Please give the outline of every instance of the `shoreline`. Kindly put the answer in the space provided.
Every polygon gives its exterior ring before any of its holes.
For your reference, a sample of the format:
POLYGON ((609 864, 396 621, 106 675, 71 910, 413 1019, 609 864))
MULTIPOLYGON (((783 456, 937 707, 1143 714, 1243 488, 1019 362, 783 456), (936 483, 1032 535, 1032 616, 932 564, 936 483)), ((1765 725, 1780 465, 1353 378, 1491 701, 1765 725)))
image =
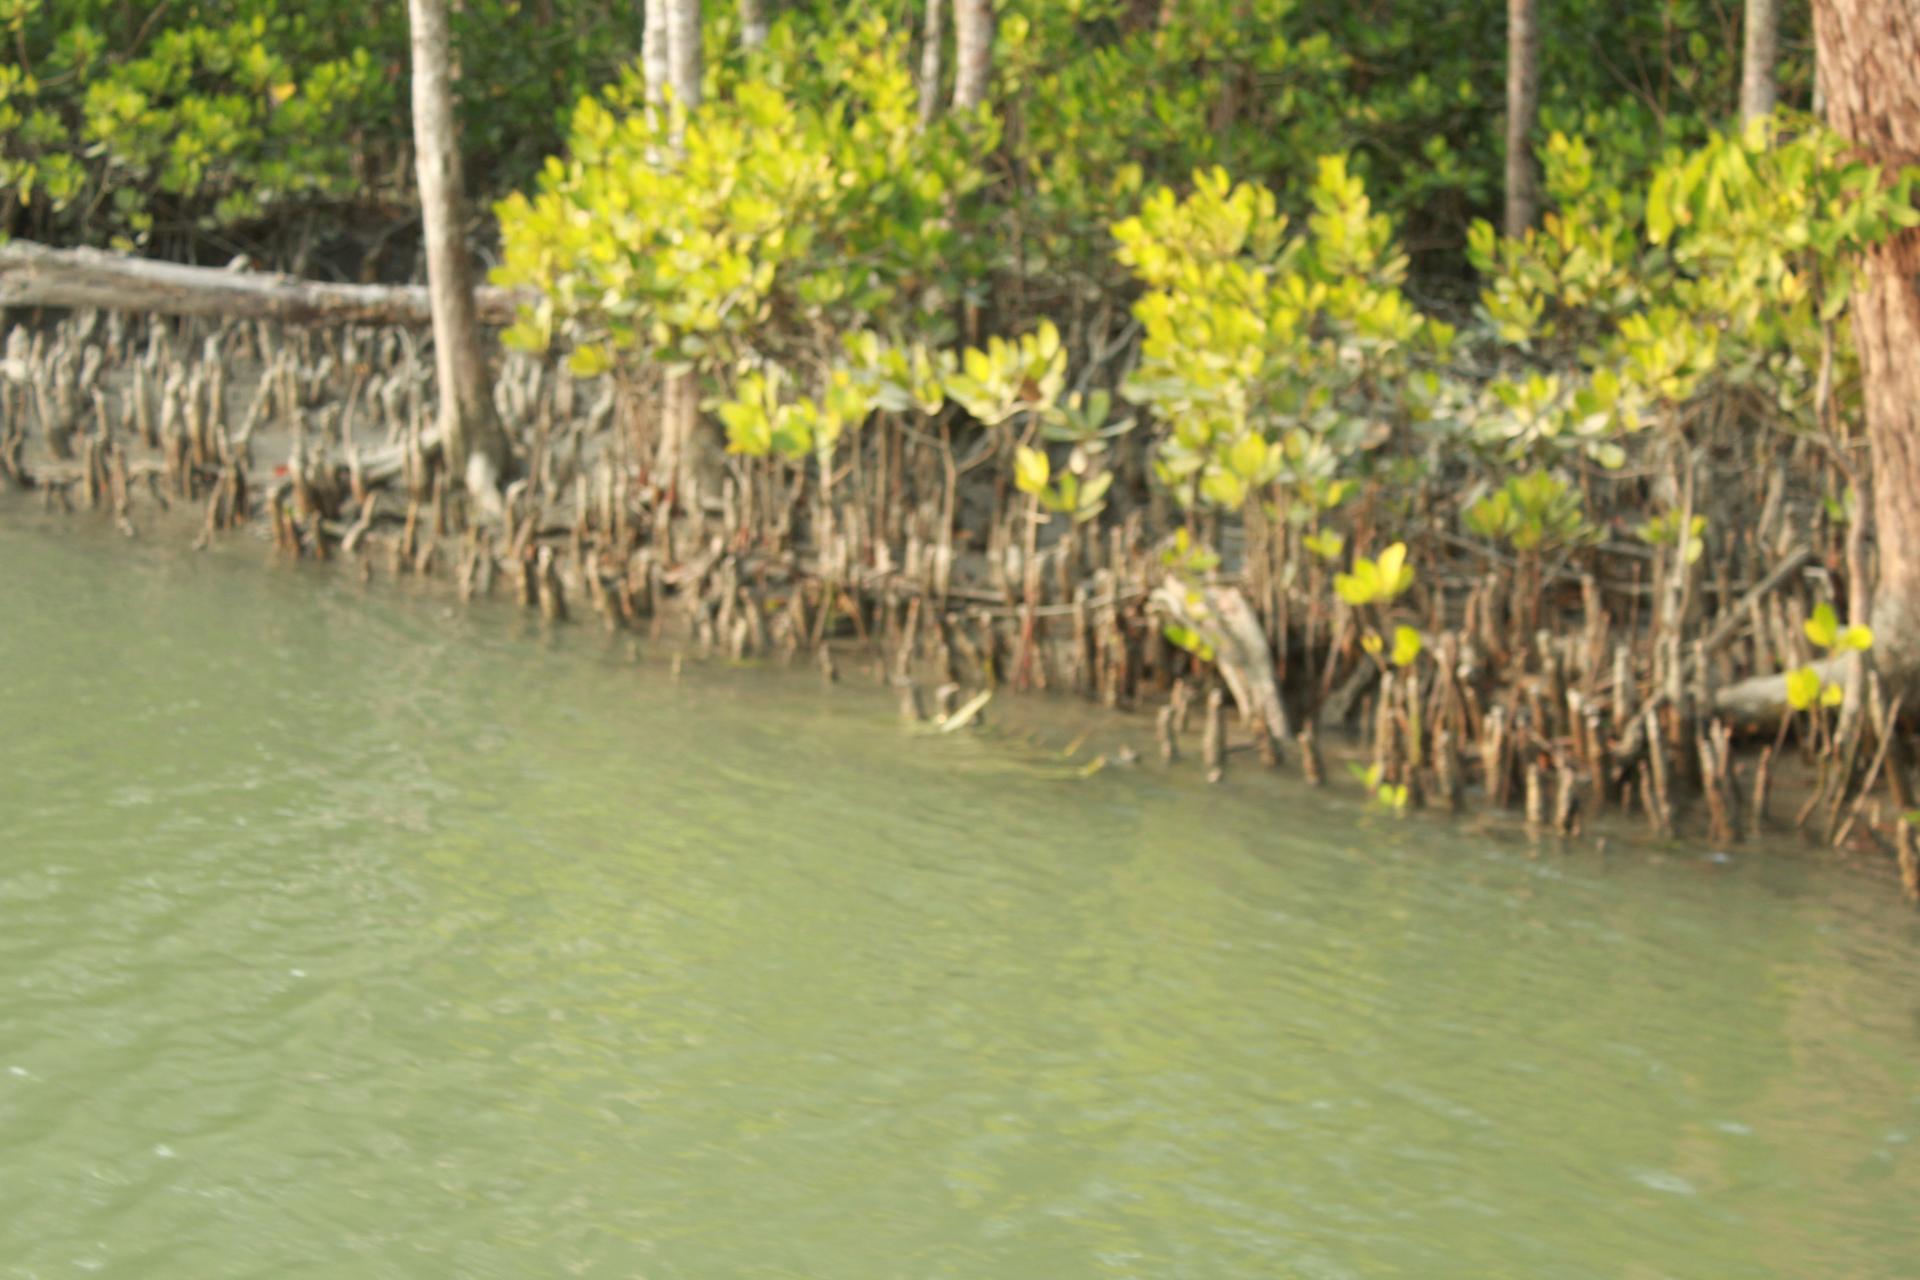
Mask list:
MULTIPOLYGON (((1454 811, 1392 811, 1372 802, 1347 770, 1364 766, 1372 747, 1360 734, 1335 733, 1322 746, 1335 783, 1318 787, 1260 760, 1252 738, 1236 734, 1227 741, 1224 776, 1208 780, 1200 757, 1205 729, 1191 726, 1179 741, 1180 755, 1170 763, 1158 752, 1161 735, 1146 709, 1107 708, 1090 699, 1052 695, 1008 697, 1004 688, 967 729, 987 731, 987 741, 1010 756, 1007 767, 1029 778, 1065 784, 1100 778, 1125 786, 1133 779, 1220 787, 1223 793, 1278 807, 1307 800, 1349 811, 1360 823, 1443 824, 1445 830, 1524 848, 1528 856, 1632 856, 1653 864, 1733 866, 1745 855, 1813 861, 1884 883, 1888 870, 1883 850, 1854 847, 1829 852, 1790 830, 1768 829, 1730 853, 1690 829, 1662 839, 1634 815, 1606 812, 1576 835, 1531 825, 1512 807, 1493 807, 1476 785, 1454 811)), ((711 648, 701 650, 685 613, 669 613, 656 636, 555 623, 503 594, 462 602, 446 576, 386 572, 367 554, 352 560, 287 559, 274 548, 269 527, 257 521, 210 545, 194 546, 200 526, 181 512, 145 511, 133 539, 104 520, 83 520, 88 553, 111 554, 135 542, 148 553, 179 561, 213 554, 237 575, 280 572, 288 583, 315 571, 353 599, 378 599, 440 619, 467 618, 495 630, 508 645, 561 637, 578 658, 602 658, 648 677, 730 679, 744 670, 794 685, 815 687, 836 701, 848 693, 877 723, 901 723, 899 690, 880 655, 851 636, 834 639, 835 679, 823 681, 815 661, 773 654, 738 660, 711 648)), ((0 490, 0 520, 33 537, 69 537, 84 512, 60 513, 32 505, 32 494, 0 490)), ((1818 795, 1814 770, 1802 764, 1775 782, 1787 808, 1818 795)), ((936 734, 938 724, 929 718, 907 728, 936 734)))
POLYGON ((1754 754, 1711 707, 1740 670, 1731 659, 1774 643, 1792 651, 1807 588, 1829 572, 1803 543, 1769 566, 1693 583, 1700 615, 1694 634, 1647 632, 1636 604, 1672 584, 1617 580, 1492 557, 1416 593, 1427 618, 1425 656, 1403 669, 1362 651, 1362 610, 1324 604, 1325 574, 1289 585, 1285 529, 1211 530, 1239 562, 1195 575, 1170 560, 1154 502, 1138 501, 1091 525, 1021 542, 1025 509, 1001 493, 947 486, 947 526, 905 475, 937 460, 860 444, 835 503, 769 461, 733 459, 710 488, 685 496, 652 481, 643 389, 580 382, 528 356, 500 358, 495 399, 526 460, 499 522, 473 519, 439 463, 427 413, 431 369, 412 336, 385 329, 283 334, 257 324, 143 321, 85 313, 36 330, 9 388, 0 477, 46 509, 97 513, 122 529, 204 545, 240 532, 287 560, 341 561, 353 574, 418 579, 460 602, 498 597, 551 625, 588 625, 697 654, 879 672, 908 717, 937 723, 985 693, 1064 692, 1103 709, 1138 713, 1149 742, 1132 749, 1143 759, 1190 758, 1207 776, 1250 767, 1296 771, 1314 786, 1351 767, 1383 806, 1519 814, 1524 829, 1571 841, 1644 823, 1658 840, 1697 832, 1722 849, 1749 837, 1814 823, 1821 842, 1898 862, 1911 892, 1920 882, 1910 830, 1888 816, 1878 786, 1903 787, 1892 707, 1869 685, 1865 708, 1826 728, 1810 798, 1781 794, 1774 773, 1795 771, 1779 740, 1754 754), (1212 662, 1170 643, 1172 625, 1206 628, 1212 662))

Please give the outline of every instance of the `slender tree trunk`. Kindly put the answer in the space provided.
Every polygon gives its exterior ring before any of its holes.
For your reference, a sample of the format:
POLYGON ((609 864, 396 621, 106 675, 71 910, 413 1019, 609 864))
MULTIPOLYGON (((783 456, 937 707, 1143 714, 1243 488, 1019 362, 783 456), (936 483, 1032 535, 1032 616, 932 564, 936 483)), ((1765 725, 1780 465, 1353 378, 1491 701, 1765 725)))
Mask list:
POLYGON ((1740 115, 1743 123, 1756 117, 1770 115, 1777 102, 1776 66, 1777 62, 1779 0, 1745 0, 1743 60, 1740 99, 1740 115))
MULTIPOLYGON (((657 465, 660 476, 669 480, 689 510, 698 511, 701 474, 714 468, 718 442, 704 438, 700 428, 698 391, 693 372, 682 370, 669 373, 664 380, 660 418, 662 429, 657 465)), ((647 0, 665 4, 665 56, 667 77, 674 101, 670 138, 677 152, 683 142, 685 119, 701 104, 704 55, 700 0, 647 0)))
POLYGON ((667 13, 669 0, 644 0, 644 16, 642 62, 648 104, 657 107, 664 103, 670 73, 667 13))
POLYGON ((439 423, 449 471, 463 477, 468 491, 489 511, 498 510, 498 491, 510 459, 510 445, 493 409, 478 326, 470 260, 464 240, 465 202, 463 172, 452 102, 450 37, 445 0, 409 0, 412 67, 412 106, 417 176, 423 218, 436 363, 439 423))
POLYGON ((739 0, 739 13, 741 25, 741 43, 746 50, 754 50, 763 46, 769 33, 768 0, 739 0))
POLYGON ((703 56, 701 6, 700 0, 667 0, 667 17, 669 80, 677 102, 689 112, 700 105, 702 93, 703 56))
MULTIPOLYGON (((1906 230, 1870 252, 1852 302, 1853 327, 1862 366, 1865 418, 1870 449, 1878 576, 1874 599, 1875 663, 1895 684, 1911 687, 1920 673, 1920 289, 1920 228, 1906 230)), ((1920 9, 1910 0, 1815 0, 1814 13, 1817 55, 1830 125, 1890 172, 1897 166, 1920 162, 1920 9)))
POLYGON ((930 124, 938 113, 942 74, 942 59, 945 28, 943 0, 926 0, 923 26, 921 58, 919 78, 919 119, 923 126, 930 124))
POLYGON ((992 0, 954 0, 955 60, 955 80, 952 104, 957 112, 970 112, 986 101, 990 84, 992 46, 994 35, 992 0))
POLYGON ((1535 0, 1508 0, 1508 53, 1504 231, 1507 236, 1518 237, 1535 222, 1537 211, 1537 182, 1532 139, 1538 111, 1539 83, 1539 44, 1535 0))

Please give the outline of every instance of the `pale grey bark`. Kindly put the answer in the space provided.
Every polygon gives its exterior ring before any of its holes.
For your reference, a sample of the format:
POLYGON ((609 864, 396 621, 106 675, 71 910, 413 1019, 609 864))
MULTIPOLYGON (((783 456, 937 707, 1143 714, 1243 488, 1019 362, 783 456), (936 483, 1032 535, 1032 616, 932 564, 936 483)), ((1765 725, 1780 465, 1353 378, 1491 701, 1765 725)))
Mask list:
POLYGON ((470 261, 464 238, 465 192, 451 87, 451 46, 445 0, 409 0, 412 65, 412 104, 416 168, 424 226, 435 351, 440 426, 450 472, 463 477, 470 493, 488 510, 497 509, 499 489, 510 459, 509 442, 494 412, 479 332, 470 261))
POLYGON ((1539 47, 1535 0, 1508 0, 1508 44, 1504 230, 1506 236, 1519 237, 1533 224, 1537 214, 1538 184, 1532 141, 1538 110, 1539 84, 1539 47))
MULTIPOLYGON (((712 469, 717 442, 701 429, 698 389, 691 371, 670 372, 664 381, 661 411, 661 435, 657 465, 660 474, 670 480, 681 501, 691 510, 698 510, 701 473, 712 469)), ((674 103, 670 139, 676 150, 683 144, 685 120, 701 103, 704 56, 700 0, 664 0, 667 76, 674 103)))
POLYGON ((1740 101, 1740 115, 1743 123, 1756 117, 1771 115, 1777 100, 1776 68, 1778 56, 1778 0, 1745 0, 1743 55, 1740 101))
POLYGON ((642 62, 648 104, 657 106, 663 103, 669 78, 668 0, 644 0, 644 16, 642 62))
POLYGON ((743 47, 749 51, 763 47, 769 33, 770 24, 768 14, 769 0, 739 0, 739 12, 741 27, 741 42, 743 47))
POLYGON ((703 67, 703 44, 700 0, 667 0, 667 19, 669 80, 676 102, 689 112, 701 103, 703 67))
POLYGON ((991 78, 991 58, 994 30, 992 0, 954 0, 955 60, 955 79, 952 103, 957 112, 971 112, 986 100, 991 78))
POLYGON ((1152 604, 1170 619, 1198 633, 1213 648, 1215 665, 1247 723, 1257 721, 1279 742, 1292 737, 1290 722, 1275 683, 1273 655, 1259 623, 1241 592, 1236 587, 1213 585, 1203 588, 1199 602, 1192 599, 1186 589, 1170 577, 1153 593, 1152 604))
POLYGON ((924 17, 919 82, 919 118, 922 125, 930 124, 938 113, 942 75, 943 47, 945 31, 943 0, 926 0, 924 17))
MULTIPOLYGON (((62 249, 16 239, 0 245, 0 306, 41 306, 258 319, 290 324, 383 324, 423 327, 432 323, 429 290, 419 286, 352 285, 315 281, 287 274, 184 265, 92 249, 62 249)), ((532 299, 527 293, 484 286, 475 291, 475 308, 482 322, 497 325, 511 324, 518 304, 532 299)))

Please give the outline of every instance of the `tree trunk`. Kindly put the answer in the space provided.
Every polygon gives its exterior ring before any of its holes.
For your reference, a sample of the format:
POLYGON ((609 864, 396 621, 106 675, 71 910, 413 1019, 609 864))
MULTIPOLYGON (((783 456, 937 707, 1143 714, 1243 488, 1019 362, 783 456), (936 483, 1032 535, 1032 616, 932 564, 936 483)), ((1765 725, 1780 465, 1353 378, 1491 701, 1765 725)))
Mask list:
MULTIPOLYGON (((1874 598, 1875 664, 1896 687, 1910 687, 1920 672, 1920 290, 1920 228, 1905 230, 1869 253, 1852 302, 1853 327, 1862 366, 1865 418, 1870 449, 1878 576, 1874 598)), ((1899 165, 1920 163, 1920 10, 1909 0, 1817 0, 1814 10, 1817 55, 1830 125, 1890 173, 1899 165)))
POLYGON ((739 0, 739 13, 741 25, 741 45, 750 52, 763 46, 769 33, 769 21, 767 13, 768 0, 739 0))
POLYGON ((642 58, 647 104, 657 107, 663 103, 670 74, 668 28, 667 17, 669 0, 644 0, 644 16, 642 58))
POLYGON ((919 84, 919 119, 923 126, 930 124, 937 114, 941 87, 944 32, 944 0, 926 0, 923 28, 919 84))
POLYGON ((669 80, 676 102, 689 112, 700 105, 702 93, 703 59, 703 38, 700 0, 667 0, 667 51, 669 80))
MULTIPOLYGON (((701 475, 714 467, 718 453, 717 442, 703 438, 700 428, 698 391, 691 370, 670 371, 664 381, 660 416, 661 438, 656 463, 658 473, 692 512, 698 510, 701 475)), ((649 4, 664 3, 666 45, 665 58, 667 75, 674 102, 670 138, 677 152, 683 143, 685 119, 701 104, 704 55, 700 0, 649 0, 649 4)))
POLYGON ((1538 108, 1539 86, 1539 46, 1535 0, 1508 0, 1508 59, 1504 229, 1506 236, 1519 237, 1534 223, 1537 211, 1537 180, 1532 143, 1538 108))
MULTIPOLYGON (((284 274, 186 265, 85 248, 62 249, 14 239, 0 246, 0 306, 49 306, 265 320, 294 325, 385 324, 423 328, 433 322, 429 290, 418 286, 336 284, 284 274)), ((517 305, 534 300, 532 294, 486 286, 475 290, 475 305, 481 322, 503 326, 513 322, 517 305)))
POLYGON ((480 340, 469 258, 464 238, 465 204, 464 181, 452 101, 450 39, 445 0, 409 0, 412 65, 412 105, 417 177, 423 217, 435 351, 439 420, 449 471, 464 478, 469 493, 490 513, 499 507, 499 489, 510 459, 509 441, 494 413, 480 340))
POLYGON ((991 0, 954 0, 955 60, 955 81, 952 105, 957 112, 970 112, 986 101, 990 82, 994 23, 991 0))
POLYGON ((1743 123, 1757 117, 1771 115, 1777 100, 1776 70, 1778 37, 1778 0, 1746 0, 1745 7, 1742 75, 1740 95, 1740 116, 1743 123))

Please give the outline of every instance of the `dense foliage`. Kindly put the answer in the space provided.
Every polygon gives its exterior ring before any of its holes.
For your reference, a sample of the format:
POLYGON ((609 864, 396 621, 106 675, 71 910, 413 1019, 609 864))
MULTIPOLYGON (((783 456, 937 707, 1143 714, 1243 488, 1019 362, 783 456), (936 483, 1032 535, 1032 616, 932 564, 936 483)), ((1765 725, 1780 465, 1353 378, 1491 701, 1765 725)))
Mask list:
MULTIPOLYGON (((276 254, 289 252, 283 224, 311 214, 405 217, 413 199, 407 93, 408 39, 405 4, 210 0, 181 4, 119 0, 0 0, 0 38, 12 56, 0 64, 0 234, 171 247, 236 244, 240 235, 276 254)), ((639 30, 626 5, 481 0, 460 6, 454 20, 463 63, 465 134, 473 172, 515 182, 562 138, 566 113, 576 96, 613 75, 638 52, 639 30)))
MULTIPOLYGON (((1444 6, 1304 0, 1204 0, 1162 5, 1133 0, 1003 0, 995 62, 1006 145, 993 156, 994 204, 1017 270, 1037 293, 1063 290, 1066 271, 1098 281, 1109 272, 1103 232, 1151 188, 1215 166, 1274 190, 1288 212, 1305 210, 1318 156, 1346 152, 1424 272, 1455 275, 1465 227, 1498 199, 1502 4, 1495 0, 1444 6)), ((317 209, 400 210, 409 200, 405 6, 229 0, 175 4, 121 0, 0 0, 0 35, 13 55, 0 70, 0 230, 57 241, 165 238, 177 245, 317 209)), ((1737 14, 1699 0, 1668 0, 1623 11, 1594 0, 1549 5, 1543 119, 1547 128, 1609 138, 1610 167, 1645 170, 1668 143, 1697 143, 1733 109, 1737 14)), ((521 188, 562 141, 579 97, 614 80, 640 53, 639 5, 604 0, 479 0, 454 10, 469 170, 489 196, 521 188)), ((783 89, 816 75, 803 61, 817 34, 864 30, 877 19, 907 30, 917 5, 810 2, 785 6, 786 26, 755 71, 783 89)), ((1804 7, 1789 6, 1783 79, 1788 100, 1805 104, 1809 81, 1804 7)), ((740 73, 733 5, 708 3, 709 44, 721 78, 740 73)))

